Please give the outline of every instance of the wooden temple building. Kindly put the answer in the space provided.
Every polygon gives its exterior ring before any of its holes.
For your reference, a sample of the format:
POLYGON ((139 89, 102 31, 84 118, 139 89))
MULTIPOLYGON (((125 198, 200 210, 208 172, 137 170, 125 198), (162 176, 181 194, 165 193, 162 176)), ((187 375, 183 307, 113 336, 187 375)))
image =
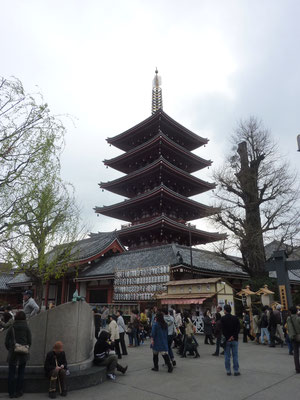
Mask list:
MULTIPOLYGON (((219 277, 226 278, 233 287, 240 288, 243 281, 248 275, 232 262, 224 259, 211 252, 198 249, 194 246, 205 244, 224 239, 225 235, 199 229, 190 222, 215 214, 218 210, 194 200, 192 197, 212 190, 216 185, 196 177, 194 173, 210 166, 213 162, 197 156, 193 151, 207 144, 209 139, 201 137, 178 123, 162 110, 162 94, 159 77, 156 70, 152 93, 152 115, 135 126, 116 136, 107 139, 108 143, 123 151, 121 155, 104 161, 105 165, 120 172, 124 175, 112 181, 100 183, 100 188, 124 196, 126 199, 116 204, 95 208, 95 213, 125 221, 119 230, 112 232, 101 232, 77 243, 70 265, 70 271, 59 281, 52 279, 45 285, 44 302, 46 307, 49 301, 59 304, 70 300, 75 289, 92 304, 113 303, 120 305, 135 303, 153 304, 156 294, 167 293, 167 283, 172 280, 219 277)), ((22 273, 15 276, 9 284, 12 289, 34 287, 34 283, 22 273)))

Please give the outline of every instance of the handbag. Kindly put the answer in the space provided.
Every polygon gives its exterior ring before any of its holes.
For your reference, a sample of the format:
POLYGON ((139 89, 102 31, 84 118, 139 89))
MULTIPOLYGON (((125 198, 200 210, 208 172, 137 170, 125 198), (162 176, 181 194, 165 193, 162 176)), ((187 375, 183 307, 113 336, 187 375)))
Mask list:
POLYGON ((14 344, 14 353, 19 354, 29 354, 29 346, 27 345, 22 345, 18 343, 16 343, 15 337, 15 333, 14 328, 12 328, 14 344))
MULTIPOLYGON (((295 337, 294 338, 295 341, 299 343, 300 341, 300 333, 296 333, 295 337)), ((292 317, 290 317, 290 320, 292 324, 294 331, 297 332, 293 321, 292 317)))

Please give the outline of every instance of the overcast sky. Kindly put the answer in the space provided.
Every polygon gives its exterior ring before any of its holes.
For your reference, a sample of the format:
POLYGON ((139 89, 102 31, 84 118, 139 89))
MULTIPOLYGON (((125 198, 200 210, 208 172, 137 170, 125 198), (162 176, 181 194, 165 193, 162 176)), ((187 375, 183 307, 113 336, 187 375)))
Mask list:
MULTIPOLYGON (((19 78, 28 92, 40 90, 54 114, 72 114, 75 125, 65 119, 68 130, 63 158, 63 178, 74 184, 84 220, 93 232, 119 229, 121 222, 107 217, 96 216, 92 207, 111 204, 124 199, 120 196, 101 191, 97 184, 122 176, 119 172, 105 168, 102 161, 122 153, 107 144, 105 139, 119 134, 150 116, 152 81, 156 65, 162 78, 163 102, 164 111, 177 121, 210 141, 207 146, 196 151, 198 155, 214 161, 214 166, 219 165, 230 148, 229 136, 239 120, 253 115, 261 119, 279 143, 281 153, 288 156, 294 168, 300 169, 300 153, 297 153, 296 137, 300 130, 300 2, 285 0, 214 1, 192 0, 181 1, 173 0, 84 0, 2 0, 0 29, 1 75, 5 77, 15 76, 19 78)), ((210 181, 211 168, 196 174, 202 178, 210 181)), ((210 196, 196 196, 197 201, 213 202, 210 196)), ((201 221, 197 221, 197 228, 207 227, 201 221)))

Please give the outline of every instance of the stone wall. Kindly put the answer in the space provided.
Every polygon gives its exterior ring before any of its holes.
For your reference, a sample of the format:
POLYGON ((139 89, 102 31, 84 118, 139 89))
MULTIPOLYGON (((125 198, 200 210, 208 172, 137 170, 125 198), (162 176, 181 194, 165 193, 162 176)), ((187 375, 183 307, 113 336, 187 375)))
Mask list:
MULTIPOLYGON (((34 366, 43 366, 46 354, 52 349, 54 343, 59 340, 63 342, 67 358, 68 364, 80 364, 86 362, 92 356, 94 337, 94 332, 93 313, 91 307, 84 301, 63 304, 50 310, 42 312, 36 316, 29 319, 28 324, 31 330, 32 336, 32 345, 30 351, 30 360, 27 365, 34 366)), ((4 345, 6 330, 0 333, 0 365, 6 365, 7 350, 4 345)))

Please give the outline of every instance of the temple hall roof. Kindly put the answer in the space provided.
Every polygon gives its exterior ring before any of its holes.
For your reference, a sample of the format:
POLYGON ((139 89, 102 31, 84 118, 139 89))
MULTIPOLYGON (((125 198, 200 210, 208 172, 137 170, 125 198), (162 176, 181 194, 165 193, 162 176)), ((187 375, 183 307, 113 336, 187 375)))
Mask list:
MULTIPOLYGON (((97 279, 97 277, 103 277, 106 275, 112 276, 118 270, 134 269, 155 266, 168 266, 177 264, 178 260, 176 255, 179 250, 185 264, 190 264, 190 248, 174 244, 129 251, 123 253, 110 256, 102 259, 94 265, 86 269, 79 274, 79 280, 97 279)), ((238 277, 248 277, 248 275, 232 262, 224 259, 214 253, 194 248, 192 250, 194 268, 208 275, 214 274, 214 275, 238 277)))

